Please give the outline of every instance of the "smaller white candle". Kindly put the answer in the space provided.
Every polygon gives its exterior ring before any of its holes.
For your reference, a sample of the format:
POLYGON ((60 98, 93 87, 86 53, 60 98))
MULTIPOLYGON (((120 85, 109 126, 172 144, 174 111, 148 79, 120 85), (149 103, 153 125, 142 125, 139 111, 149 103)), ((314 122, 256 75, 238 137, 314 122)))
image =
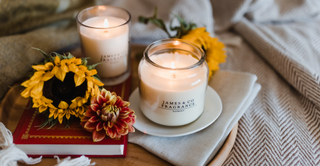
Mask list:
POLYGON ((104 78, 115 77, 127 71, 128 67, 128 59, 129 37, 129 27, 127 24, 123 25, 127 21, 120 18, 109 16, 97 16, 85 20, 82 24, 89 26, 90 27, 81 26, 79 30, 82 43, 82 49, 85 55, 91 58, 89 61, 92 64, 102 62, 102 64, 98 65, 96 68, 100 77, 104 78), (102 29, 107 28, 109 29, 102 29))
POLYGON ((197 119, 202 113, 204 109, 205 94, 207 85, 207 74, 208 70, 206 65, 201 65, 192 69, 180 70, 177 68, 183 68, 191 66, 197 63, 199 60, 192 56, 180 54, 176 52, 177 53, 163 53, 159 55, 150 56, 151 61, 163 67, 171 68, 173 70, 167 69, 162 69, 142 60, 139 65, 140 83, 140 107, 145 116, 151 120, 159 124, 171 126, 177 126, 187 124, 197 119))

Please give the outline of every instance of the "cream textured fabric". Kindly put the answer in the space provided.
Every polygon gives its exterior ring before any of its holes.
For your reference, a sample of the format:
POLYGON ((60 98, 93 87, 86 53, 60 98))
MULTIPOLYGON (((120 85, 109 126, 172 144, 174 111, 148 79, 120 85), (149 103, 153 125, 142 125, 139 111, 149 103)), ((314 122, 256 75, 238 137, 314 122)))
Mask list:
POLYGON ((219 31, 220 36, 227 46, 228 50, 228 57, 227 62, 221 66, 224 69, 254 73, 258 78, 257 82, 261 84, 262 88, 253 104, 239 121, 239 130, 234 148, 224 165, 320 165, 320 157, 319 129, 320 121, 319 111, 320 89, 319 71, 320 57, 320 39, 319 22, 320 2, 316 0, 302 0, 292 1, 286 0, 270 1, 258 0, 252 1, 212 0, 215 23, 215 30, 219 31))
MULTIPOLYGON (((110 0, 104 0, 102 1, 97 1, 97 4, 107 4, 120 7, 125 9, 129 11, 132 17, 130 31, 132 39, 132 42, 147 45, 154 41, 162 39, 168 38, 167 34, 160 29, 155 26, 150 24, 146 25, 138 22, 138 17, 143 16, 152 17, 156 6, 158 8, 158 13, 157 17, 164 20, 168 29, 170 21, 174 16, 174 15, 178 15, 188 21, 196 23, 199 26, 206 26, 208 32, 213 33, 213 23, 211 5, 209 1, 205 0, 157 0, 159 1, 151 0, 116 0, 118 1, 110 0)), ((178 23, 176 19, 173 19, 173 25, 177 25, 178 23)))
MULTIPOLYGON (((257 76, 247 73, 237 73, 225 71, 218 71, 212 78, 209 84, 220 96, 223 106, 222 112, 218 119, 211 125, 205 129, 194 134, 180 137, 169 138, 146 135, 138 131, 129 134, 129 142, 135 143, 143 147, 151 152, 175 165, 203 165, 210 161, 213 155, 215 155, 233 127, 247 109, 261 88, 259 84, 256 84, 257 76)), ((204 109, 210 109, 209 107, 204 109)))

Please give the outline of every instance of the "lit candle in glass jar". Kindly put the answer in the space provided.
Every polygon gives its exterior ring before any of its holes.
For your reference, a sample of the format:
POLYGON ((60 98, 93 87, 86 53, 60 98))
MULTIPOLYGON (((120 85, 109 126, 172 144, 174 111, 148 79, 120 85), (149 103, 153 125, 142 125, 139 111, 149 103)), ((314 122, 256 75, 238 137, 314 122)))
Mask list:
POLYGON ((139 65, 140 87, 140 108, 146 117, 159 124, 171 126, 177 126, 190 123, 198 118, 202 113, 204 109, 205 94, 208 80, 208 68, 205 61, 203 51, 193 44, 177 39, 166 39, 151 44, 145 51, 144 56, 139 65))
POLYGON ((124 81, 130 74, 129 60, 128 56, 129 46, 129 30, 130 14, 126 11, 120 8, 113 7, 109 6, 94 6, 86 9, 80 12, 77 17, 78 23, 78 30, 80 35, 82 50, 85 56, 90 57, 89 62, 93 64, 101 62, 101 64, 96 67, 98 74, 106 85, 112 85, 120 83, 124 81))

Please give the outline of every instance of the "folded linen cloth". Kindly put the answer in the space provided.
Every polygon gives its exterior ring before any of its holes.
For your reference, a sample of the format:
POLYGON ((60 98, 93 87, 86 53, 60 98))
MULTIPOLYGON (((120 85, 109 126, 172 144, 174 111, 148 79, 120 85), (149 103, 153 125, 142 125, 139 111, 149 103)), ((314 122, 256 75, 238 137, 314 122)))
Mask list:
POLYGON ((255 98, 261 87, 260 85, 256 83, 257 78, 255 75, 248 73, 242 73, 226 71, 219 71, 214 74, 209 84, 219 95, 222 101, 223 107, 222 113, 214 123, 205 129, 196 133, 190 135, 171 138, 161 137, 146 135, 138 131, 129 134, 129 142, 137 144, 165 160, 175 165, 206 165, 218 151, 233 127, 241 117, 255 98))

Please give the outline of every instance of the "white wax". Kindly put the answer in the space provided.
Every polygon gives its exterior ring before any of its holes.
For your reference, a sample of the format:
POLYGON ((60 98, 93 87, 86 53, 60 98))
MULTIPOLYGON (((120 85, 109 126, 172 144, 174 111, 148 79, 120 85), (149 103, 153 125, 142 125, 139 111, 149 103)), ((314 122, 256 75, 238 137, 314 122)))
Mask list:
POLYGON ((123 24, 126 22, 124 19, 108 16, 100 16, 91 18, 83 22, 83 24, 93 27, 103 28, 105 19, 107 19, 109 23, 109 27, 113 27, 115 28, 103 29, 91 28, 83 26, 80 27, 80 36, 82 43, 82 49, 84 52, 85 56, 90 57, 89 62, 92 64, 100 62, 104 62, 96 67, 96 68, 100 77, 104 78, 108 78, 113 77, 120 75, 126 71, 128 67, 127 61, 128 56, 129 38, 129 27, 127 24, 119 27, 115 27, 123 24))
MULTIPOLYGON (((157 68, 150 64, 142 61, 139 66, 139 71, 141 80, 140 85, 140 107, 145 116, 157 123, 170 126, 177 126, 187 124, 197 119, 202 113, 204 109, 205 94, 207 85, 207 68, 203 65, 193 69, 185 70, 170 70, 157 68)), ((170 53, 163 53, 163 54, 149 57, 152 61, 164 67, 177 68, 181 68, 191 66, 199 61, 190 55, 181 55, 177 53, 174 54, 170 53)))

